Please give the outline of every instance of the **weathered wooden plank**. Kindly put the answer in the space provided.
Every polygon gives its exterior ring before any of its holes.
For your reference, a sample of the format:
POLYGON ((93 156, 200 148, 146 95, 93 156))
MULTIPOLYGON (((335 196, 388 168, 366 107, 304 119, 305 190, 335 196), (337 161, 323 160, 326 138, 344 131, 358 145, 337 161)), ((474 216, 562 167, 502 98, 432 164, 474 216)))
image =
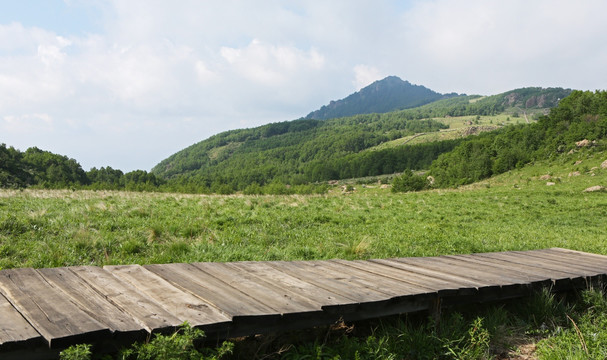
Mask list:
POLYGON ((513 267, 503 267, 491 262, 482 260, 483 258, 472 256, 468 257, 461 255, 454 255, 450 256, 442 256, 442 258, 451 262, 457 266, 458 264, 481 271, 484 273, 496 274, 502 276, 506 276, 516 281, 519 280, 524 283, 528 283, 530 284, 538 282, 544 282, 545 278, 533 272, 525 271, 520 271, 513 267))
POLYGON ((474 254, 474 258, 477 259, 505 267, 517 268, 520 271, 528 271, 543 277, 548 280, 567 279, 579 277, 579 273, 562 267, 547 267, 543 264, 539 263, 536 261, 511 261, 513 260, 502 256, 498 253, 485 253, 481 254, 474 254))
POLYGON ((396 261, 414 266, 419 268, 423 268, 443 273, 443 276, 455 275, 458 277, 467 279, 474 282, 484 283, 476 288, 479 293, 473 294, 475 301, 489 301, 501 298, 508 298, 520 296, 528 290, 525 282, 519 279, 513 279, 495 271, 484 272, 479 270, 475 267, 440 257, 434 257, 432 258, 409 258, 395 259, 396 261))
POLYGON ((439 257, 435 257, 431 258, 403 258, 393 259, 394 261, 415 266, 421 268, 428 269, 446 274, 451 274, 481 284, 479 287, 493 286, 499 286, 503 281, 507 284, 511 284, 516 281, 510 278, 483 273, 472 268, 468 268, 464 270, 462 266, 455 266, 452 264, 439 257))
POLYGON ((319 271, 315 268, 306 266, 304 261, 296 261, 290 262, 277 261, 267 263, 271 266, 303 281, 308 282, 318 287, 338 294, 343 297, 351 300, 351 302, 342 305, 351 305, 366 301, 374 301, 385 300, 388 296, 388 294, 376 290, 356 283, 350 283, 344 279, 327 277, 326 272, 319 271))
POLYGON ((538 265, 537 263, 533 264, 521 264, 490 256, 492 254, 476 254, 472 255, 458 255, 458 257, 467 259, 472 262, 477 263, 491 264, 493 266, 500 269, 505 269, 512 270, 526 274, 532 274, 539 279, 551 280, 552 279, 567 279, 573 276, 578 276, 578 274, 574 272, 558 269, 560 270, 552 270, 538 265))
POLYGON ((149 331, 172 328, 187 320, 193 325, 212 328, 216 333, 246 335, 255 333, 326 324, 339 318, 357 320, 429 308, 436 296, 443 296, 450 303, 503 299, 524 294, 537 285, 560 283, 562 289, 583 285, 585 281, 607 275, 607 256, 590 254, 558 248, 532 251, 362 261, 330 260, 326 261, 210 263, 186 264, 107 266, 103 269, 88 267, 45 269, 0 270, 0 352, 5 345, 30 343, 19 338, 46 339, 53 347, 108 336, 110 331, 125 332, 143 329, 149 331), (101 329, 76 329, 82 322, 79 318, 96 321, 101 329), (63 331, 68 335, 58 337, 49 333, 63 331), (28 333, 38 327, 39 333, 28 333))
POLYGON ((333 261, 349 267, 353 267, 357 269, 362 270, 380 277, 385 277, 412 285, 412 286, 421 287, 428 289, 432 292, 437 292, 441 295, 454 294, 463 288, 452 282, 400 269, 376 262, 359 260, 354 261, 340 260, 335 260, 333 261))
POLYGON ((143 330, 140 324, 133 319, 132 316, 110 302, 106 297, 95 290, 85 281, 68 268, 64 267, 62 268, 49 268, 36 270, 44 277, 44 279, 57 288, 62 290, 76 304, 91 317, 104 324, 113 332, 126 333, 138 333, 143 330))
POLYGON ((308 271, 311 269, 325 278, 340 282, 354 288, 357 287, 369 289, 373 290, 379 293, 384 294, 383 299, 390 299, 397 296, 410 294, 412 288, 404 286, 400 291, 396 288, 387 286, 387 282, 394 286, 400 286, 395 282, 390 282, 388 278, 385 283, 381 285, 378 281, 370 278, 367 273, 362 272, 357 272, 356 269, 346 269, 337 263, 333 264, 329 261, 305 261, 300 263, 302 267, 308 271), (408 294, 401 294, 401 290, 407 293, 408 294))
POLYGON ((573 253, 569 254, 560 253, 548 250, 538 250, 532 251, 527 253, 527 255, 550 259, 567 264, 573 266, 581 267, 584 269, 596 272, 605 272, 607 269, 607 262, 596 259, 592 257, 584 256, 573 253))
POLYGON ((604 264, 602 264, 594 259, 590 257, 585 257, 573 254, 570 255, 554 252, 547 250, 533 250, 529 251, 513 252, 515 254, 525 254, 523 255, 540 259, 545 259, 558 262, 564 265, 573 266, 587 270, 596 271, 597 266, 600 268, 604 268, 604 264))
POLYGON ((265 305, 256 299, 249 296, 243 292, 228 285, 207 274, 190 264, 164 264, 162 265, 144 265, 146 269, 158 275, 180 289, 185 290, 220 309, 229 316, 279 316, 275 310, 265 305))
POLYGON ((202 271, 231 286, 244 292, 248 295, 257 299, 280 314, 293 313, 303 313, 317 311, 321 311, 322 305, 300 296, 288 290, 273 286, 257 277, 251 275, 237 268, 232 267, 228 264, 222 263, 193 263, 193 265, 202 271))
POLYGON ((166 310, 178 318, 182 322, 187 321, 190 325, 199 327, 204 325, 208 327, 219 328, 223 327, 227 328, 231 319, 214 306, 187 292, 180 290, 159 276, 138 265, 124 265, 122 266, 104 266, 104 269, 120 279, 136 288, 138 292, 144 294, 161 305, 166 310))
POLYGON ((9 346, 18 345, 22 346, 34 344, 43 341, 42 337, 25 319, 1 293, 0 296, 0 350, 9 346))
POLYGON ((524 284, 530 281, 529 277, 524 274, 516 273, 508 271, 502 271, 491 266, 475 264, 472 264, 462 259, 449 258, 445 256, 440 256, 432 259, 435 264, 446 266, 453 269, 452 271, 456 271, 461 273, 486 279, 493 282, 493 285, 498 286, 516 284, 524 284))
POLYGON ((352 300, 338 294, 297 278, 277 269, 264 262, 257 262, 250 261, 246 262, 239 262, 228 264, 252 275, 256 276, 260 279, 274 283, 278 287, 286 289, 291 292, 295 292, 300 294, 316 304, 329 305, 348 303, 352 300))
POLYGON ((64 293, 50 285, 38 272, 30 268, 10 269, 0 271, 0 291, 35 329, 42 335, 50 347, 60 346, 65 343, 81 341, 91 338, 102 338, 110 335, 109 328, 91 317, 69 300, 64 293))
POLYGON ((556 248, 551 248, 539 249, 528 251, 532 253, 535 252, 542 252, 556 254, 572 256, 576 256, 584 259, 585 260, 594 261, 603 264, 607 264, 607 255, 603 255, 601 254, 584 252, 575 250, 560 248, 554 247, 556 248))
MULTIPOLYGON (((554 260, 560 262, 564 264, 572 265, 576 265, 588 270, 597 271, 597 268, 604 271, 606 263, 600 260, 590 257, 582 256, 574 253, 570 254, 566 254, 553 251, 549 249, 544 249, 540 250, 522 251, 519 253, 523 253, 527 256, 531 256, 539 258, 546 259, 554 260)), ((515 252, 516 254, 520 252, 515 252)))
POLYGON ((551 274, 547 274, 545 278, 554 280, 555 291, 556 290, 568 288, 577 288, 586 284, 586 274, 567 267, 560 263, 538 261, 536 258, 513 255, 512 256, 506 253, 486 253, 482 254, 478 254, 477 256, 491 259, 504 261, 508 263, 513 267, 527 266, 531 267, 540 268, 544 271, 549 272, 554 272, 551 274), (567 274, 559 278, 557 278, 556 274, 567 274))
POLYGON ((443 269, 437 270, 405 263, 396 259, 374 259, 368 261, 375 263, 409 272, 410 273, 433 278, 437 281, 446 281, 460 288, 475 288, 492 285, 491 283, 477 279, 472 279, 455 274, 446 272, 443 269))
POLYGON ((101 293, 113 304, 129 314, 148 332, 168 330, 180 325, 182 321, 167 311, 161 306, 147 297, 147 296, 138 292, 131 286, 121 281, 110 273, 100 268, 91 266, 77 266, 69 269, 81 278, 97 291, 101 293))
POLYGON ((591 276, 596 275, 596 271, 587 268, 583 266, 579 266, 569 263, 552 259, 535 256, 525 252, 507 252, 502 253, 497 253, 490 256, 502 259, 506 259, 514 263, 534 264, 543 268, 555 270, 568 271, 576 273, 578 278, 579 277, 591 276))
POLYGON ((569 254, 567 255, 575 254, 581 256, 585 259, 593 259, 599 261, 603 263, 607 262, 607 255, 598 254, 578 251, 569 249, 559 248, 552 248, 546 249, 556 253, 558 253, 569 254))
POLYGON ((412 295, 436 293, 434 289, 426 286, 408 283, 375 273, 371 273, 367 271, 346 265, 336 260, 330 260, 328 261, 309 262, 312 264, 316 263, 322 268, 326 268, 328 272, 336 274, 348 274, 352 280, 358 281, 368 286, 375 286, 379 291, 390 292, 394 296, 399 297, 412 295))

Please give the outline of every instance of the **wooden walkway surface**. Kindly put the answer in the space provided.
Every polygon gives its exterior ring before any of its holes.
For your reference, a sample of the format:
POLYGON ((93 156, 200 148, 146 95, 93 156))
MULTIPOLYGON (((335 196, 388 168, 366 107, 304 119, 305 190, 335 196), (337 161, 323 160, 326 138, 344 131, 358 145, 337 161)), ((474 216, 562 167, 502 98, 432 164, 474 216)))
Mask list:
POLYGON ((208 334, 224 337, 237 336, 330 324, 341 319, 352 321, 427 309, 440 304, 496 300, 522 296, 540 287, 552 286, 556 291, 587 287, 590 282, 600 281, 607 273, 607 256, 556 248, 541 250, 445 256, 426 258, 407 258, 361 261, 328 260, 322 261, 204 263, 182 264, 106 266, 102 268, 89 266, 39 269, 27 268, 0 270, 0 355, 22 349, 43 348, 57 349, 81 342, 127 343, 145 338, 149 333, 173 330, 185 321, 204 330, 208 334))

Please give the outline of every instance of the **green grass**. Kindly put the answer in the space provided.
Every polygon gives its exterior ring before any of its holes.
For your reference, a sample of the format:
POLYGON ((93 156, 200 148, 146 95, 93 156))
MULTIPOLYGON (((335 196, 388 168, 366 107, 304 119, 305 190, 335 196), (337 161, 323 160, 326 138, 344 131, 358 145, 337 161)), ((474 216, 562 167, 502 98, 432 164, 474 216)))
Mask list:
POLYGON ((581 152, 557 162, 535 165, 457 190, 436 190, 418 193, 392 194, 388 189, 356 187, 356 192, 344 194, 336 190, 328 195, 310 196, 216 196, 114 192, 25 190, 0 192, 0 268, 25 267, 51 267, 87 264, 91 265, 196 261, 280 260, 341 258, 356 259, 415 256, 560 247, 607 254, 607 237, 603 220, 607 215, 607 198, 604 193, 584 193, 583 189, 595 185, 607 185, 607 169, 592 169, 606 159, 607 155, 581 152), (551 180, 539 180, 545 174, 551 174, 551 180), (567 176, 579 170, 580 176, 567 176), (573 165, 580 158, 582 163, 573 165))

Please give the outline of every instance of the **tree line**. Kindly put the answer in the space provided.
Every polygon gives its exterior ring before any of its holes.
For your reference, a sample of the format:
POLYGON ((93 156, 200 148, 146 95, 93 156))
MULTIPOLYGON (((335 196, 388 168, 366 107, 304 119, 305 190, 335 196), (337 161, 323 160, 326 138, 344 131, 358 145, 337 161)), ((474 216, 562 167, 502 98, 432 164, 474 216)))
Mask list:
MULTIPOLYGON (((173 192, 207 194, 215 193, 220 194, 231 194, 237 190, 232 186, 217 179, 210 181, 200 178, 178 178, 167 180, 161 178, 150 172, 142 170, 137 170, 125 173, 121 170, 110 167, 93 168, 88 171, 84 171, 79 163, 73 159, 34 147, 28 149, 24 152, 0 143, 0 188, 7 188, 20 189, 24 188, 45 189, 74 189, 173 192)), ((246 189, 249 194, 304 194, 325 193, 328 188, 326 184, 301 184, 293 186, 278 181, 274 181, 265 185, 254 184, 246 189)))

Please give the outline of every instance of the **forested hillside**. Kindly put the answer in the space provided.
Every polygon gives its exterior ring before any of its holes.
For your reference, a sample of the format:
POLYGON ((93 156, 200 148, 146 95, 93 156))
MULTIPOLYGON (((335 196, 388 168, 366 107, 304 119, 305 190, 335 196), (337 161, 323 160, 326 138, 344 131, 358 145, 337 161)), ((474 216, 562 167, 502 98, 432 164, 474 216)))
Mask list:
POLYGON ((59 187, 64 187, 74 184, 87 184, 88 180, 85 172, 77 161, 72 159, 33 147, 23 152, 0 143, 0 187, 18 188, 36 185, 59 187))
POLYGON ((603 150, 607 148, 607 92, 603 91, 592 92, 574 91, 567 97, 561 100, 558 106, 550 111, 549 115, 540 117, 537 123, 508 126, 502 129, 466 139, 452 151, 443 153, 432 163, 429 173, 434 179, 434 183, 430 184, 425 177, 408 172, 394 181, 394 191, 411 191, 420 190, 430 187, 452 187, 471 183, 521 167, 537 160, 553 158, 574 151, 579 148, 588 147, 603 150))
POLYGON ((474 182, 524 165, 537 159, 553 157, 582 146, 606 147, 605 139, 607 135, 607 92, 589 92, 575 91, 563 100, 547 116, 542 116, 537 123, 508 127, 498 131, 484 134, 464 142, 451 152, 441 155, 432 165, 430 171, 439 186, 454 186, 474 182), (589 142, 576 143, 585 140, 589 142))
POLYGON ((306 116, 306 119, 316 119, 323 120, 356 115, 360 114, 383 113, 410 108, 416 107, 444 98, 459 96, 455 94, 442 95, 423 86, 418 85, 414 85, 395 76, 390 76, 377 81, 355 93, 341 100, 333 101, 317 110, 312 112, 306 116))
MULTIPOLYGON (((227 184, 235 189, 242 189, 252 184, 262 185, 275 181, 292 184, 299 184, 331 179, 336 172, 327 168, 324 164, 339 162, 364 150, 390 140, 421 132, 436 131, 447 126, 434 120, 406 120, 398 113, 361 115, 325 121, 313 120, 301 120, 272 124, 252 129, 231 131, 217 135, 183 150, 157 165, 152 171, 157 175, 164 178, 186 177, 211 186, 215 183, 227 184)), ((384 173, 381 168, 364 175, 376 175, 384 173)), ((392 166, 392 172, 402 170, 392 166)))
POLYGON ((414 134, 434 132, 447 128, 445 124, 432 118, 471 115, 493 115, 508 111, 515 112, 528 110, 545 111, 571 91, 562 89, 525 88, 489 97, 463 96, 440 100, 420 107, 382 114, 368 114, 325 120, 303 119, 265 125, 257 128, 230 131, 219 134, 176 153, 153 168, 152 172, 161 178, 201 184, 213 188, 222 185, 235 190, 242 190, 251 185, 262 185, 274 182, 289 184, 300 184, 327 180, 390 174, 408 169, 416 170, 429 168, 432 161, 441 154, 452 150, 462 140, 453 140, 434 143, 401 146, 371 152, 367 150, 380 144, 414 134))

